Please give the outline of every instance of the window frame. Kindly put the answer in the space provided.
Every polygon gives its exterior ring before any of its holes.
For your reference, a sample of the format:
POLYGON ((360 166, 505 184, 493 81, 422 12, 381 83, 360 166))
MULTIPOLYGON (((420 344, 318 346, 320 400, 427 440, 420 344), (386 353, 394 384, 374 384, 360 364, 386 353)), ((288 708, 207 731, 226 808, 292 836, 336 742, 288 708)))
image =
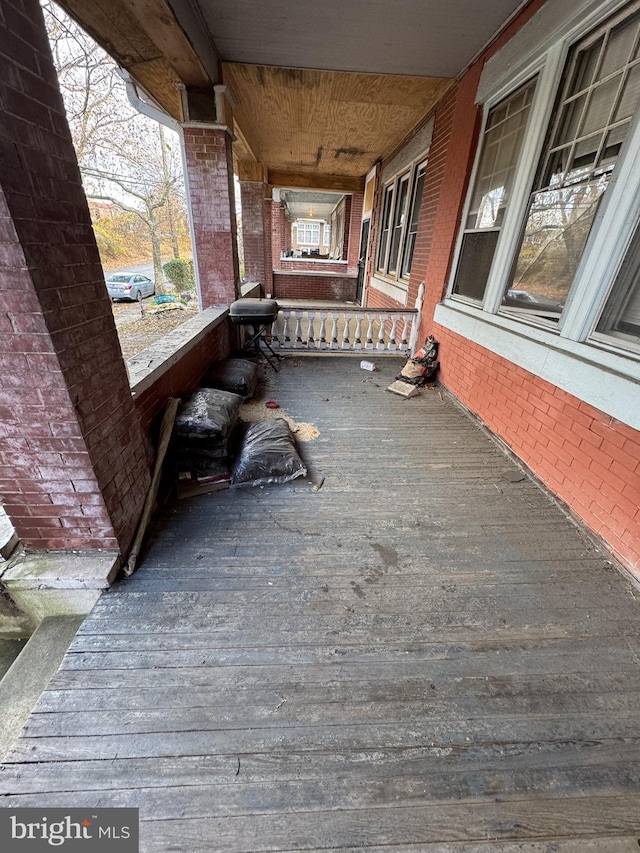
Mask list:
POLYGON ((376 263, 374 275, 380 279, 391 283, 402 288, 407 288, 411 272, 405 273, 404 269, 406 253, 408 249, 408 238, 415 199, 415 193, 421 169, 426 174, 428 155, 424 153, 419 157, 411 162, 384 184, 379 209, 379 230, 376 248, 376 263), (404 217, 400 225, 396 225, 399 201, 402 197, 402 185, 406 183, 406 188, 404 217), (397 251, 394 268, 390 269, 392 260, 391 253, 394 242, 394 233, 399 228, 397 251), (388 214, 388 227, 383 229, 387 198, 391 198, 388 214), (383 235, 386 239, 382 258, 381 253, 383 235))
POLYGON ((640 7, 637 1, 630 3, 603 3, 597 16, 590 15, 563 34, 536 59, 516 75, 487 95, 484 101, 480 140, 484 137, 489 110, 537 74, 539 78, 533 98, 525 142, 520 153, 513 189, 496 248, 482 303, 454 293, 453 287, 480 160, 482 145, 478 145, 462 217, 459 227, 445 301, 473 306, 481 316, 494 315, 509 326, 532 327, 563 338, 637 357, 633 347, 626 346, 618 339, 595 332, 640 212, 640 109, 637 109, 589 235, 561 317, 557 322, 501 310, 501 303, 518 251, 528 203, 548 135, 551 131, 553 110, 566 78, 571 72, 567 62, 571 48, 584 39, 596 40, 599 29, 613 26, 634 15, 640 7))
POLYGON ((321 223, 318 221, 298 219, 296 225, 297 230, 296 239, 297 246, 313 247, 320 246, 320 227, 321 223), (317 228, 318 239, 316 242, 312 241, 302 240, 300 238, 300 234, 301 228, 304 232, 311 231, 315 232, 317 228))
POLYGON ((633 428, 640 430, 638 391, 640 384, 640 353, 618 338, 596 332, 640 216, 640 109, 637 109, 586 245, 560 323, 549 325, 498 311, 514 257, 519 248, 519 235, 569 53, 573 46, 601 26, 633 16, 638 6, 625 0, 579 0, 573 5, 548 0, 532 21, 513 36, 483 67, 475 99, 482 109, 481 135, 485 126, 488 109, 514 91, 536 73, 540 74, 527 134, 495 256, 483 304, 450 294, 456 270, 460 243, 480 152, 476 150, 470 183, 452 257, 447 294, 434 310, 434 322, 469 340, 633 428))

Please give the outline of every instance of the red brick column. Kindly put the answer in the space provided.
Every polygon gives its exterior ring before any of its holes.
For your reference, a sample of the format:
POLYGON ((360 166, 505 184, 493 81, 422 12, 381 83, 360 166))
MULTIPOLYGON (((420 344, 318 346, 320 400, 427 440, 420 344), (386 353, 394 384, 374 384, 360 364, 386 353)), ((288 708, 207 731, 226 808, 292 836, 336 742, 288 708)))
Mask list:
POLYGON ((231 138, 227 130, 217 127, 186 124, 183 131, 186 165, 186 182, 191 211, 194 240, 194 252, 199 273, 200 305, 201 309, 216 305, 228 305, 237 298, 237 285, 239 280, 232 150, 231 138))
POLYGON ((265 234, 264 203, 265 187, 263 181, 240 181, 242 210, 242 229, 244 252, 244 278, 250 281, 259 281, 264 287, 265 283, 265 234))
MULTIPOLYGON (((348 219, 348 243, 345 247, 345 252, 343 256, 347 259, 347 271, 350 273, 357 272, 360 244, 363 205, 364 201, 364 193, 356 193, 351 196, 351 201, 348 219)), ((345 225, 347 221, 347 211, 345 208, 345 225)))
POLYGON ((127 549, 133 537, 149 481, 142 432, 133 403, 85 197, 38 0, 3 0, 0 18, 0 102, 3 106, 0 141, 0 494, 4 506, 25 546, 34 549, 127 549))
MULTIPOLYGON (((264 284, 265 290, 265 294, 273 294, 273 268, 272 245, 272 198, 265 196, 263 204, 264 242, 264 260, 265 280, 264 284)), ((269 193, 269 188, 265 186, 266 193, 269 193)))

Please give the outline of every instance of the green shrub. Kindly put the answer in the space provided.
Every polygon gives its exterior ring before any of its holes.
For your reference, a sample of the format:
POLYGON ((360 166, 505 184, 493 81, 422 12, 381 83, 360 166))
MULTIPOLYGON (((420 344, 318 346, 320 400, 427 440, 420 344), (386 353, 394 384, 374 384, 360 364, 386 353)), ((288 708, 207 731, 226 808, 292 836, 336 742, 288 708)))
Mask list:
POLYGON ((175 288, 178 293, 182 293, 194 289, 194 285, 193 260, 173 259, 163 264, 163 271, 166 278, 175 288))

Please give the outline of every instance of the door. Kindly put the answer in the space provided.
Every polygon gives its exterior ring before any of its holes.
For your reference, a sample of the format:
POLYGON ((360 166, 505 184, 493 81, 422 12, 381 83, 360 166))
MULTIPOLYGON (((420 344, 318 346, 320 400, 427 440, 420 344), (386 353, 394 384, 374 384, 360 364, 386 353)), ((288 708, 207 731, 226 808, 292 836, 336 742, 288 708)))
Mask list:
POLYGON ((356 294, 355 301, 360 304, 362 303, 363 292, 364 288, 364 281, 368 250, 370 219, 365 219, 362 224, 360 248, 358 262, 358 273, 356 294))

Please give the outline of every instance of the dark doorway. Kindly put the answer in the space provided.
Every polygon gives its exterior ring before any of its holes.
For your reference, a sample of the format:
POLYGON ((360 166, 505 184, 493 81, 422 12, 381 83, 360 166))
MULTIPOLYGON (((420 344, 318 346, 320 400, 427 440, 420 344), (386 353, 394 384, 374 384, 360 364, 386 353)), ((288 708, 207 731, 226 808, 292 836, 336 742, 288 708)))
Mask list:
POLYGON ((356 302, 361 304, 363 295, 365 270, 368 250, 368 246, 370 223, 370 219, 365 219, 362 224, 360 248, 358 262, 358 273, 356 295, 356 302))

